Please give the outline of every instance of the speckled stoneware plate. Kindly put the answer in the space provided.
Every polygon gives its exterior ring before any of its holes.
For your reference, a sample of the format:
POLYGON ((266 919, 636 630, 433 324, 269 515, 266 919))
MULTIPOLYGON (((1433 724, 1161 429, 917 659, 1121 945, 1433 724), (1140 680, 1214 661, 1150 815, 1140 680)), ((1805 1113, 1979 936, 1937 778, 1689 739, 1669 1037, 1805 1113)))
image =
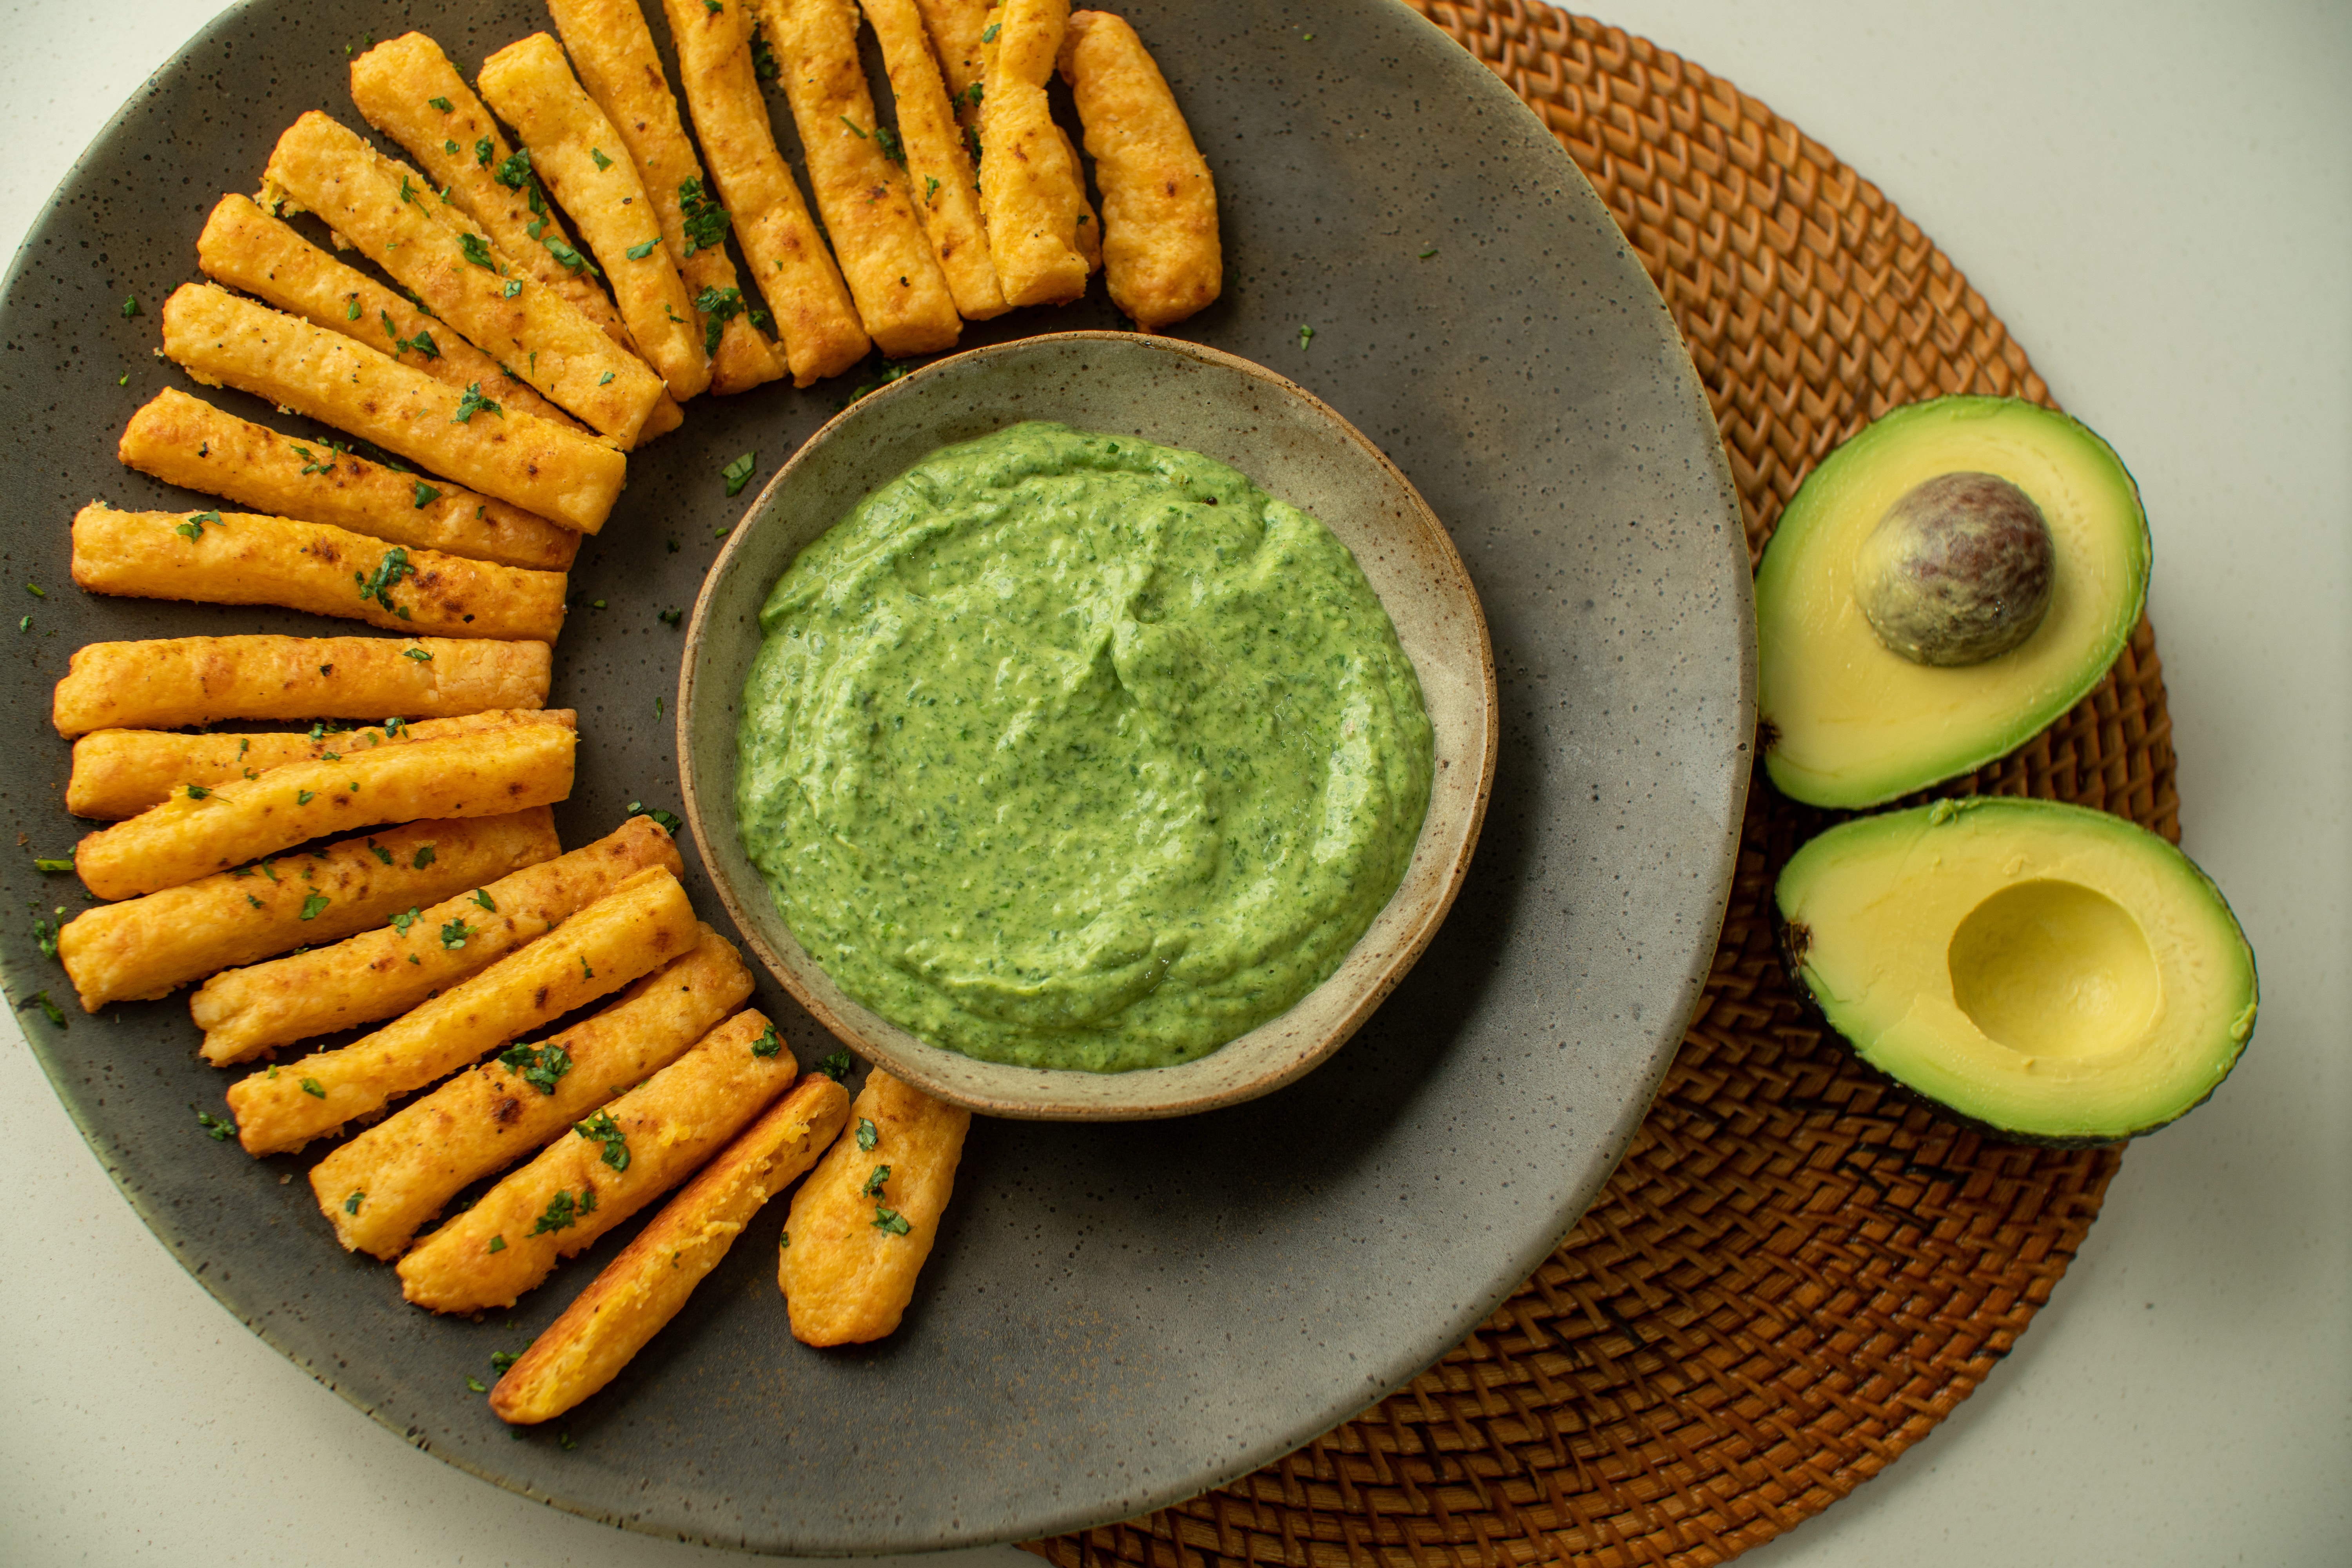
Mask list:
MULTIPOLYGON (((69 878, 35 870, 83 830, 60 806, 69 752, 47 722, 50 688, 80 642, 173 634, 347 629, 297 615, 85 597, 67 585, 68 520, 82 502, 202 507, 118 467, 112 447, 131 411, 179 374, 153 356, 157 302, 194 273, 194 237, 222 191, 251 191, 278 131, 310 108, 357 123, 343 85, 347 47, 422 27, 466 67, 546 22, 525 0, 268 1, 219 18, 119 112, 29 235, 0 297, 0 554, 30 623, 0 685, 9 745, 0 883, 20 913, 0 930, 7 993, 60 1097, 143 1219, 229 1310, 332 1388, 421 1447, 519 1492, 646 1531, 775 1551, 864 1552, 1020 1538, 1136 1513, 1244 1472, 1362 1408, 1456 1342, 1570 1227, 1632 1136, 1699 992, 1728 888, 1752 725, 1751 610, 1732 485, 1700 387, 1660 301, 1600 204, 1539 121, 1485 68, 1393 0, 1316 5, 1138 2, 1123 8, 1163 61, 1218 181, 1228 264, 1224 299, 1181 333, 1266 366, 1320 395, 1393 458, 1450 531, 1485 606, 1496 658, 1500 742, 1495 788, 1468 881, 1418 965, 1331 1063, 1262 1100, 1178 1121, 1090 1124, 979 1121, 940 1241, 899 1332, 867 1350, 819 1353, 791 1342, 772 1280, 779 1210, 763 1213, 680 1315, 612 1385, 558 1426, 514 1440, 464 1384, 549 1322, 635 1229, 623 1226, 505 1315, 445 1321, 404 1307, 386 1268, 337 1250, 299 1176, 310 1155, 256 1160, 202 1133, 190 1106, 219 1111, 227 1077, 202 1065, 183 1001, 124 1005, 52 1026, 32 997, 68 990, 32 935, 33 912, 84 904, 69 878)), ((727 498, 719 468, 750 451, 768 476, 871 369, 828 385, 691 404, 686 427, 631 458, 628 492, 581 560, 552 700, 581 710, 578 784, 557 817, 568 844, 608 831, 633 800, 677 807, 671 721, 682 635, 656 616, 688 605, 744 501, 727 498)), ((1119 323, 1099 289, 1078 308, 1015 313, 968 331, 964 345, 1119 323)), ((828 1047, 824 1032, 773 984, 761 994, 804 1062, 828 1047)), ((707 919, 724 914, 689 846, 689 889, 707 919)), ((300 429, 248 397, 213 394, 240 415, 300 429)))
POLYGON ((843 1039, 905 1080, 982 1114, 1061 1121, 1110 1121, 1195 1114, 1269 1093, 1314 1068, 1344 1043, 1411 968, 1448 911, 1469 866, 1493 779, 1497 736, 1492 650, 1474 587, 1448 535, 1402 475, 1360 432, 1297 384, 1238 357, 1180 340, 1090 331, 1055 334, 953 354, 856 404, 803 445, 743 517, 707 577, 689 625, 678 693, 678 751, 687 817, 722 903, 760 958, 803 1005, 843 1039), (1412 859, 1395 893, 1332 974, 1285 1013, 1206 1056, 1176 1067, 1109 1074, 1043 1069, 982 1061, 929 1045, 849 997, 796 941, 742 847, 735 818, 740 691, 762 641, 758 615, 771 589, 799 554, 866 495, 939 447, 990 433, 1024 419, 1042 419, 1202 452, 1243 471, 1270 493, 1321 519, 1356 555, 1416 669, 1434 740, 1431 800, 1412 859))

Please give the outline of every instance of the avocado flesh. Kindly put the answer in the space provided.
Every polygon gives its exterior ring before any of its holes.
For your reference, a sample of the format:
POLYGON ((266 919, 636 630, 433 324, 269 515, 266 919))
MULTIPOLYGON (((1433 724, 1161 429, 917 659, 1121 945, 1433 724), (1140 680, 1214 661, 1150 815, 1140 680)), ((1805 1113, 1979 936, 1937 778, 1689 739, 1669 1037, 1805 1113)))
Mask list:
POLYGON ((2067 416, 2020 400, 1956 395, 1896 409, 1844 444, 1809 476, 1782 515, 1758 570, 1759 692, 1769 777, 1783 794, 1810 805, 1850 808, 1878 805, 1974 769, 2013 750, 2063 713, 2105 674, 2139 619, 2148 575, 2149 541, 2136 486, 2118 458, 2096 435, 2067 416), (2043 512, 2056 551, 2051 602, 2042 622, 2021 646, 1978 665, 1939 668, 1912 662, 1883 644, 1855 601, 1853 567, 1863 543, 1892 505, 1919 483, 1945 473, 1990 472, 2022 489, 2043 512))
POLYGON ((1859 1058, 1964 1120, 2016 1141, 2072 1145, 2108 1143, 2161 1126, 2204 1100, 2232 1068, 2253 1027, 2258 993, 2252 953, 2220 891, 2174 847, 2117 816, 2057 803, 1980 796, 1853 820, 1813 838, 1784 868, 1774 895, 1794 978, 1859 1058))

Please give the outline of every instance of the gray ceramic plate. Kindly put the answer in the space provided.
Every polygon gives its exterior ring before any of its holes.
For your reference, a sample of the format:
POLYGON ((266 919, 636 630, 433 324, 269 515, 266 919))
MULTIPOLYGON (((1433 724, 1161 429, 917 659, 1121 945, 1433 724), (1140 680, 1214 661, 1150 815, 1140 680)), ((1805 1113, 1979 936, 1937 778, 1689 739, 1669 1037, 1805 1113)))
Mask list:
POLYGON ((1229 353, 1170 338, 1097 332, 1051 334, 951 355, 856 404, 803 445, 745 515, 709 574, 689 626, 678 695, 681 779, 687 816, 720 900, 761 960, 823 1024, 901 1079, 979 1113, 1044 1120, 1110 1121, 1194 1114, 1267 1094, 1315 1068, 1350 1037, 1418 958, 1447 913, 1468 867, 1493 780, 1496 731, 1492 650, 1474 588, 1444 527, 1378 448, 1298 385, 1229 353), (972 439, 1024 419, 1047 420, 1202 452, 1242 470, 1272 494, 1321 519, 1355 554, 1413 664, 1434 735, 1434 782, 1413 855, 1395 893, 1334 972, 1288 1010, 1204 1057, 1179 1066, 1113 1074, 1033 1068, 976 1059, 927 1044, 846 995, 796 941, 744 849, 735 824, 740 695, 762 641, 758 617, 772 588, 797 556, 867 495, 942 445, 972 439))
MULTIPOLYGON (((1751 611, 1733 491, 1706 405, 1664 310, 1602 208, 1546 131, 1490 72, 1392 0, 1317 6, 1308 42, 1288 6, 1138 3, 1126 9, 1168 68, 1219 182, 1228 258, 1226 298, 1184 331, 1303 383, 1386 449, 1451 530, 1486 609, 1497 664, 1500 764, 1480 847, 1454 913, 1407 980, 1328 1067, 1259 1101, 1178 1121, 1092 1125, 982 1122, 970 1143, 948 1227, 900 1332, 864 1352, 819 1354, 789 1341, 772 1280, 778 1212, 764 1215, 670 1328, 557 1432, 512 1440, 463 1384, 545 1324, 635 1229, 624 1227, 504 1318, 444 1322, 404 1308, 388 1270, 335 1249, 291 1158, 257 1162, 200 1132, 190 1104, 219 1110, 226 1079, 200 1064, 182 1003, 126 1005, 56 1027, 29 998, 67 989, 32 939, 32 912, 84 900, 30 864, 79 835, 59 805, 68 752, 47 724, 49 689, 81 641, 236 630, 329 630, 298 615, 84 598, 67 585, 68 519, 93 495, 131 506, 199 505, 118 468, 112 444, 132 410, 177 374, 152 357, 156 302, 194 272, 194 235, 221 191, 252 189, 277 131, 310 107, 346 116, 345 46, 421 26, 467 65, 544 22, 524 0, 404 5, 271 0, 216 21, 118 114, 30 233, 0 298, 0 557, 32 622, 0 683, 0 730, 20 752, 0 795, 9 841, 0 881, 20 914, 0 930, 7 991, 59 1095, 144 1220, 232 1312, 356 1405, 427 1450, 520 1492, 645 1530, 781 1551, 870 1551, 1016 1538, 1135 1513, 1241 1473, 1364 1407, 1458 1341, 1570 1227, 1631 1137, 1699 992, 1727 896, 1752 724, 1751 611)), ((677 806, 669 714, 680 637, 656 612, 688 605, 741 501, 726 499, 719 467, 756 448, 763 477, 834 412, 843 388, 696 404, 686 428, 634 458, 624 503, 583 556, 554 699, 582 711, 579 786, 558 817, 569 843, 608 830, 632 800, 677 806)), ((1118 323, 1098 290, 1086 306, 1003 318, 965 342, 1118 323)), ((762 994, 804 1060, 824 1048, 822 1030, 772 988, 762 994)), ((246 416, 297 428, 247 398, 219 396, 246 416)), ((689 885, 707 917, 719 908, 697 869, 689 885)))

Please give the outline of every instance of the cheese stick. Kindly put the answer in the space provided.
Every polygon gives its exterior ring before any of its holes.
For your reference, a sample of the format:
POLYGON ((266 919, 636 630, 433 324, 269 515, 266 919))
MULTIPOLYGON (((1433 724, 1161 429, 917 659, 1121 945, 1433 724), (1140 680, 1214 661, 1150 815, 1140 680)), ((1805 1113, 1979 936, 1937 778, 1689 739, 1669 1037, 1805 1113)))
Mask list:
POLYGON ((340 942, 269 963, 214 974, 190 999, 191 1016, 204 1034, 203 1055, 215 1067, 247 1060, 277 1047, 393 1016, 450 987, 541 935, 649 866, 683 876, 683 865, 667 832, 649 818, 638 816, 604 838, 436 902, 422 900, 391 911, 392 920, 340 942), (440 938, 454 923, 467 933, 461 946, 451 947, 440 938))
POLYGON ((977 124, 978 100, 971 92, 971 85, 983 79, 982 35, 988 23, 988 0, 914 0, 920 12, 948 92, 961 120, 967 124, 977 124))
POLYGON ((231 194, 216 204, 198 238, 198 265, 216 281, 255 295, 276 307, 374 347, 457 388, 478 383, 486 395, 577 430, 577 422, 524 382, 509 376, 498 363, 400 294, 318 249, 289 226, 243 195, 231 194))
POLYGON ((177 389, 166 388, 133 415, 117 446, 121 462, 167 483, 230 500, 264 512, 328 523, 390 542, 538 570, 565 571, 577 554, 582 534, 450 482, 393 469, 320 442, 307 442, 233 416, 177 389))
POLYGON ((774 141, 769 113, 751 58, 749 16, 741 1, 711 12, 698 0, 665 0, 684 92, 717 192, 696 191, 694 204, 709 226, 722 229, 729 211, 756 286, 768 300, 795 385, 803 387, 854 366, 872 346, 837 268, 774 141))
POLYGON ((98 594, 234 605, 271 605, 436 637, 554 640, 563 625, 566 576, 394 545, 326 524, 236 511, 127 512, 96 501, 81 509, 72 522, 71 574, 77 585, 98 594))
POLYGON ((842 1127, 849 1099, 839 1084, 820 1073, 807 1076, 714 1159, 606 1268, 505 1373, 490 1394, 491 1411, 512 1425, 538 1423, 562 1414, 605 1386, 646 1342, 678 1312, 696 1286, 716 1268, 749 1223, 769 1199, 803 1173, 842 1127))
POLYGON ((101 821, 125 820, 164 800, 184 784, 208 785, 296 762, 525 722, 551 721, 576 729, 576 715, 570 710, 492 710, 487 712, 411 723, 395 718, 372 728, 316 725, 310 731, 215 732, 197 734, 152 730, 100 730, 75 742, 65 805, 71 815, 101 821))
POLYGON ((275 145, 264 175, 266 186, 310 210, 420 298, 442 321, 547 396, 625 447, 634 442, 663 388, 643 361, 619 348, 565 298, 541 285, 403 164, 383 158, 352 131, 315 110, 301 115, 275 145))
POLYGON ((571 792, 576 734, 557 723, 529 723, 282 766, 214 786, 184 785, 180 793, 139 816, 85 836, 75 849, 76 870, 90 891, 104 900, 133 897, 190 881, 327 835, 376 823, 500 815, 565 799, 571 792))
POLYGON ((835 1142, 792 1202, 779 1258, 779 1279, 795 1338, 819 1347, 867 1342, 893 1332, 912 1298, 918 1276, 933 1246, 971 1121, 971 1112, 932 1099, 873 1068, 849 1114, 850 1130, 835 1142))
POLYGON ((208 285, 188 284, 175 290, 163 309, 163 352, 202 384, 235 387, 347 431, 481 491, 587 533, 602 528, 625 478, 625 455, 565 427, 459 393, 367 347, 208 285))
POLYGON ((705 925, 696 948, 634 984, 615 1002, 585 1021, 535 1046, 519 1046, 457 1076, 330 1152, 310 1173, 314 1192, 344 1247, 391 1259, 465 1186, 531 1154, 604 1104, 677 1058, 740 1006, 751 994, 752 978, 734 947, 705 925), (347 1205, 354 1190, 366 1194, 357 1209, 347 1205))
POLYGON ((363 119, 404 149, 434 183, 507 254, 540 283, 565 298, 621 348, 635 353, 635 346, 612 301, 600 287, 555 213, 533 211, 530 198, 536 183, 500 184, 497 176, 515 150, 434 39, 413 31, 355 57, 350 68, 350 92, 363 119), (558 257, 581 258, 582 266, 569 266, 558 257))
POLYGON ((720 1025, 684 1054, 548 1147, 528 1165, 506 1177, 473 1207, 443 1226, 404 1256, 397 1266, 406 1300, 437 1311, 464 1312, 507 1305, 544 1280, 560 1258, 578 1253, 689 1174, 787 1088, 797 1074, 793 1056, 761 1013, 746 1010, 720 1025))
POLYGON ((433 639, 237 636, 88 644, 75 650, 53 696, 53 723, 68 739, 100 729, 189 727, 230 719, 369 718, 392 712, 434 719, 503 708, 541 709, 550 688, 551 654, 546 644, 433 639))
POLYGON ((973 168, 915 0, 861 0, 862 8, 880 44, 891 88, 910 195, 960 314, 970 321, 990 319, 1009 310, 990 258, 973 168))
POLYGON ((669 89, 637 0, 550 0, 549 6, 581 84, 618 132, 658 216, 664 244, 693 303, 711 363, 711 391, 725 396, 782 377, 787 368, 776 350, 757 327, 723 242, 705 245, 688 233, 681 189, 704 187, 705 174, 685 132, 677 100, 669 89), (711 321, 719 321, 716 344, 711 342, 711 321))
POLYGON ((58 955, 87 1012, 117 1001, 152 998, 227 966, 251 963, 300 945, 328 942, 379 923, 400 910, 499 877, 559 852, 550 811, 542 806, 506 816, 415 823, 336 843, 317 853, 264 861, 130 900, 85 910, 58 932, 58 955))
POLYGON ((1078 218, 1087 214, 1080 173, 1063 132, 1053 121, 1045 87, 1062 45, 1069 0, 1013 0, 992 14, 997 37, 984 44, 985 72, 980 125, 982 206, 992 258, 1004 296, 1013 306, 1067 302, 1083 296, 1090 267, 1078 244, 1078 218))
POLYGON ((353 1044, 248 1075, 226 1092, 243 1148, 256 1156, 295 1150, 355 1119, 373 1115, 394 1099, 437 1080, 519 1037, 657 969, 698 941, 698 928, 681 886, 666 869, 656 868, 640 872, 556 929, 353 1044))
POLYGON ((1222 264, 1214 184, 1161 73, 1129 24, 1113 14, 1083 10, 1071 16, 1060 59, 1061 74, 1072 87, 1102 197, 1103 253, 1112 300, 1144 331, 1154 331, 1192 315, 1219 297, 1222 264))
POLYGON ((618 131, 572 78, 559 45, 546 33, 535 33, 499 50, 483 63, 477 84, 488 105, 517 132, 531 156, 531 166, 600 258, 622 314, 643 356, 659 372, 672 396, 682 402, 708 389, 710 370, 688 298, 663 240, 659 219, 618 131))
POLYGON ((748 0, 758 5, 759 18, 775 55, 805 159, 810 186, 866 331, 887 356, 898 358, 945 350, 954 344, 961 328, 954 300, 921 226, 902 168, 889 159, 857 51, 856 0, 748 0))

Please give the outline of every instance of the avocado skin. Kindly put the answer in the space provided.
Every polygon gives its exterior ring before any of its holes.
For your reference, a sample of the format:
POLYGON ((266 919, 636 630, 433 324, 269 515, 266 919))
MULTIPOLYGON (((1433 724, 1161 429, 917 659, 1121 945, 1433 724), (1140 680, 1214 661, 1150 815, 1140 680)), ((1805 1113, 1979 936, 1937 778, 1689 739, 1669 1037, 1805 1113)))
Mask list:
MULTIPOLYGON (((1780 876, 1776 874, 1773 896, 1767 900, 1776 951, 1801 1013, 1872 1077, 1942 1120, 1996 1142, 2057 1150, 2080 1150, 2117 1146, 2166 1127, 2207 1102, 2242 1059, 2258 1027, 2260 984, 2255 954, 2239 927, 2239 942, 2246 961, 2249 993, 2256 1004, 2254 1017, 2225 1071, 2196 1100, 2176 1110, 2124 1131, 2077 1135, 2040 1133, 1991 1121, 1923 1091, 1870 1059, 1858 1043, 1839 1028, 1826 1005, 1807 982, 1804 957, 1811 938, 1806 927, 1787 918, 1781 902, 1780 876)), ((1960 812, 1994 803, 2055 805, 2063 810, 2088 812, 2091 808, 1996 796, 1958 796, 1898 811, 1853 814, 1835 826, 1941 807, 1960 812)), ((2235 917, 2220 888, 2198 865, 2179 855, 2212 901, 2235 924, 2235 917)))

